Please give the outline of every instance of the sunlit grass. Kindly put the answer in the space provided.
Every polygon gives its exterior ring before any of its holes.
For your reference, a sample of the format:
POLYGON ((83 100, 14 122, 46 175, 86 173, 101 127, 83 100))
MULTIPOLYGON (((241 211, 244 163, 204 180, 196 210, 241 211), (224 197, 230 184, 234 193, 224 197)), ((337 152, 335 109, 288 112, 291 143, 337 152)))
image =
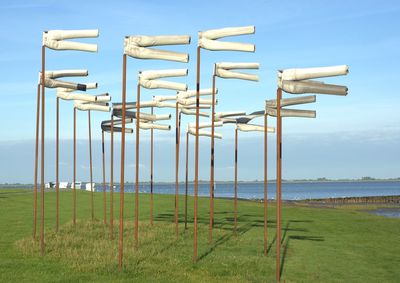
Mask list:
MULTIPOLYGON (((78 191, 78 220, 75 228, 71 223, 72 192, 61 192, 60 197, 60 228, 57 234, 54 229, 55 219, 55 193, 46 193, 45 236, 45 255, 41 258, 38 237, 34 242, 31 237, 32 221, 32 194, 27 191, 0 191, 0 282, 52 282, 56 281, 81 282, 93 281, 106 282, 237 282, 275 282, 275 204, 269 204, 269 256, 263 256, 263 207, 261 203, 239 200, 238 211, 238 232, 233 233, 233 200, 217 199, 216 204, 215 225, 212 244, 208 244, 208 198, 199 198, 198 263, 192 263, 193 247, 193 198, 189 199, 189 217, 188 230, 183 229, 183 196, 179 201, 180 214, 179 237, 175 237, 174 212, 174 196, 156 195, 154 199, 154 226, 149 223, 149 195, 140 194, 139 220, 139 246, 135 250, 133 222, 134 199, 132 194, 126 194, 124 234, 124 264, 122 272, 118 267, 118 221, 119 201, 117 193, 115 199, 114 239, 110 240, 109 227, 103 223, 102 193, 95 193, 95 222, 90 217, 90 193, 78 191)), ((282 271, 282 280, 286 282, 398 282, 400 278, 400 236, 400 219, 389 219, 362 212, 354 207, 324 208, 290 205, 286 205, 283 210, 282 271)))

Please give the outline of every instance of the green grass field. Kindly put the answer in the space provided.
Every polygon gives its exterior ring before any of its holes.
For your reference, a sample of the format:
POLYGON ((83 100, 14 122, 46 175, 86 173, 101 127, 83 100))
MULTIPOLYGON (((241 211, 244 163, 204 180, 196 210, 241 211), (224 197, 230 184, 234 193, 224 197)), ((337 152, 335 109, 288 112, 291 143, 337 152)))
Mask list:
MULTIPOLYGON (((140 221, 138 250, 133 249, 133 223, 134 199, 132 194, 126 194, 125 218, 124 270, 118 272, 118 226, 115 227, 115 241, 109 241, 108 228, 102 224, 102 193, 95 193, 95 222, 90 221, 90 193, 79 191, 77 195, 79 220, 76 229, 71 225, 72 209, 72 192, 60 192, 60 231, 55 234, 55 192, 45 193, 46 253, 44 257, 40 257, 39 242, 32 241, 32 192, 25 190, 0 190, 0 282, 212 282, 275 282, 275 208, 272 203, 269 209, 269 256, 263 257, 263 204, 247 201, 238 201, 238 234, 233 235, 233 200, 216 199, 216 219, 213 245, 208 245, 208 198, 199 198, 199 260, 196 266, 192 264, 193 241, 192 234, 193 199, 189 198, 189 229, 184 231, 183 213, 180 214, 180 236, 176 239, 173 221, 174 213, 174 196, 155 195, 154 226, 149 226, 149 195, 140 195, 140 221)), ((361 212, 355 207, 343 207, 336 209, 290 205, 283 208, 282 282, 400 282, 400 219, 390 219, 361 212)), ((118 225, 119 207, 119 195, 115 193, 115 224, 118 225)), ((179 204, 182 213, 184 203, 181 196, 179 204)))

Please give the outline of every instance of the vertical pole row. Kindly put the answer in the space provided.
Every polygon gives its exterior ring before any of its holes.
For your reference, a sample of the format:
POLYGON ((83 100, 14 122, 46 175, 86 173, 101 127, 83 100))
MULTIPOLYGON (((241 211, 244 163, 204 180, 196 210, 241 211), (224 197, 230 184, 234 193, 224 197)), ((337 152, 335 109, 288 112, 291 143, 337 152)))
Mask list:
POLYGON ((89 144, 89 148, 90 174, 90 181, 91 199, 91 216, 93 222, 94 220, 94 199, 93 184, 92 165, 92 155, 91 136, 91 112, 92 111, 88 110, 88 126, 89 144))
POLYGON ((195 148, 195 165, 194 200, 194 241, 193 262, 196 263, 197 261, 197 221, 198 199, 198 174, 199 152, 198 154, 199 146, 199 119, 200 89, 200 48, 198 45, 197 50, 197 55, 196 78, 196 125, 195 148))
POLYGON ((136 169, 136 181, 135 186, 136 184, 135 197, 135 222, 134 241, 135 239, 134 246, 136 248, 138 248, 138 233, 139 225, 138 221, 139 215, 139 165, 139 148, 140 138, 139 134, 140 126, 140 85, 138 81, 137 88, 137 92, 136 111, 137 109, 136 116, 136 169))
POLYGON ((113 230, 114 211, 113 204, 114 204, 113 197, 114 189, 113 180, 113 176, 114 156, 114 123, 113 114, 111 114, 111 129, 110 152, 110 239, 112 240, 114 239, 113 230))
POLYGON ((104 218, 104 222, 105 226, 107 224, 106 219, 106 185, 105 168, 105 160, 104 143, 104 132, 102 129, 102 164, 103 182, 103 202, 104 218))
POLYGON ((42 107, 41 117, 42 121, 41 122, 41 202, 42 200, 41 207, 41 233, 40 237, 41 255, 43 256, 45 251, 44 240, 44 212, 45 214, 44 207, 44 173, 45 175, 44 168, 44 157, 45 143, 44 145, 45 139, 45 46, 42 46, 42 64, 41 91, 42 95, 41 100, 41 109, 42 107))
POLYGON ((238 129, 236 126, 235 131, 235 160, 234 179, 235 177, 234 186, 234 232, 236 235, 237 229, 237 169, 238 151, 238 129))
POLYGON ((120 270, 122 269, 123 259, 123 234, 124 226, 123 228, 124 205, 124 177, 125 145, 125 123, 126 101, 126 53, 123 56, 123 68, 122 91, 122 121, 121 144, 121 157, 120 174, 121 172, 120 181, 120 207, 119 240, 119 254, 118 261, 120 270))
POLYGON ((267 203, 268 199, 267 194, 267 136, 268 132, 267 123, 267 114, 265 111, 264 116, 264 255, 266 256, 268 251, 268 247, 267 246, 268 242, 267 219, 267 203))
MULTIPOLYGON (((150 131, 151 146, 150 153, 150 224, 152 227, 153 223, 153 156, 153 139, 154 137, 153 128, 151 128, 150 131)), ((151 115, 153 115, 154 111, 152 106, 151 109, 151 115)))
POLYGON ((212 79, 212 99, 211 120, 211 154, 210 175, 210 209, 209 230, 209 242, 211 245, 212 241, 212 232, 214 220, 214 139, 215 129, 214 125, 215 109, 215 77, 216 79, 215 72, 215 64, 214 66, 214 71, 212 79))
POLYGON ((74 112, 73 117, 74 115, 73 128, 73 224, 75 228, 76 226, 76 109, 74 106, 74 112))
POLYGON ((188 164, 189 142, 189 133, 187 130, 186 137, 186 165, 185 182, 185 229, 187 229, 187 218, 188 200, 188 164))
POLYGON ((37 89, 37 100, 36 121, 36 132, 35 151, 35 155, 34 176, 34 182, 33 203, 33 224, 32 237, 34 241, 36 239, 37 215, 37 187, 38 181, 37 183, 38 169, 38 147, 39 141, 40 113, 40 84, 38 84, 37 89))
POLYGON ((280 254, 281 244, 281 173, 282 143, 281 138, 282 140, 281 131, 282 124, 281 113, 281 106, 282 90, 278 87, 277 94, 277 146, 277 166, 276 175, 277 173, 276 182, 276 210, 277 208, 276 215, 277 219, 276 220, 277 234, 276 239, 276 278, 277 282, 280 282, 280 275, 281 258, 280 254))
POLYGON ((56 232, 58 232, 59 224, 59 99, 57 96, 56 101, 56 232))
POLYGON ((179 113, 178 102, 177 100, 175 109, 176 109, 175 113, 176 117, 176 132, 175 157, 175 233, 177 238, 178 236, 179 229, 178 212, 179 208, 178 205, 179 197, 178 199, 179 187, 179 179, 178 175, 179 165, 179 129, 178 131, 179 125, 179 113))

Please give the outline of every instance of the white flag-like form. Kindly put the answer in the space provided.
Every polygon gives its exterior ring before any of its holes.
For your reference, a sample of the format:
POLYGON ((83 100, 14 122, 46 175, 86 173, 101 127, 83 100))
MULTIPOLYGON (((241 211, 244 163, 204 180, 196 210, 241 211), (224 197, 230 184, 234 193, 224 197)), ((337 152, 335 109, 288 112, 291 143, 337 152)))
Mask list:
POLYGON ((245 26, 243 27, 232 27, 219 29, 215 29, 206 31, 200 31, 198 34, 198 44, 201 48, 216 51, 232 51, 255 52, 255 46, 254 44, 235 42, 230 42, 220 41, 216 40, 218 39, 231 36, 236 36, 250 34, 255 34, 255 26, 245 26))
MULTIPOLYGON (((281 99, 280 103, 281 107, 288 106, 303 104, 313 103, 316 102, 316 95, 311 95, 309 96, 302 96, 289 98, 281 99)), ((274 100, 266 100, 266 107, 269 108, 276 108, 277 106, 276 99, 272 99, 274 100)))
POLYGON ((95 38, 99 36, 99 32, 97 28, 92 30, 52 30, 43 32, 42 45, 54 50, 71 50, 91 52, 97 52, 98 48, 97 44, 93 44, 77 42, 73 41, 67 41, 64 39, 89 38, 95 38))
POLYGON ((168 70, 156 70, 144 71, 140 72, 139 77, 139 81, 140 85, 146 88, 150 89, 154 89, 158 88, 176 90, 187 90, 187 84, 167 81, 163 80, 159 80, 159 78, 172 77, 178 77, 187 76, 188 72, 188 69, 170 69, 168 70))
POLYGON ((340 76, 348 74, 349 68, 347 65, 343 65, 339 66, 324 67, 312 68, 290 69, 282 70, 278 71, 278 87, 288 93, 296 94, 313 93, 322 94, 343 95, 347 95, 349 89, 345 86, 329 84, 325 84, 324 82, 312 80, 318 78, 340 76))
MULTIPOLYGON (((188 90, 184 91, 179 91, 177 94, 178 97, 182 99, 191 98, 196 97, 196 90, 188 90)), ((212 95, 212 89, 210 88, 208 89, 200 89, 199 91, 199 95, 201 96, 205 96, 212 95)), ((218 93, 218 89, 216 87, 215 92, 216 95, 218 93)))
POLYGON ((222 78, 234 79, 238 79, 254 81, 259 81, 259 79, 258 75, 245 73, 234 71, 232 70, 239 69, 259 69, 259 63, 238 63, 226 62, 222 62, 220 63, 216 63, 215 66, 215 75, 222 78))
POLYGON ((79 100, 75 100, 74 103, 74 107, 79 110, 84 111, 92 110, 95 111, 110 112, 111 109, 107 102, 90 102, 79 100))
MULTIPOLYGON (((250 124, 239 124, 241 123, 237 124, 237 129, 244 132, 255 132, 253 131, 263 132, 265 131, 265 127, 260 125, 250 124)), ((267 132, 269 133, 273 133, 275 132, 275 128, 273 127, 267 127, 267 132)))
POLYGON ((149 36, 138 35, 134 36, 129 36, 125 37, 124 42, 124 54, 128 55, 134 58, 143 59, 158 59, 162 60, 183 62, 187 63, 189 60, 189 55, 186 53, 170 51, 163 50, 152 48, 148 48, 153 46, 172 45, 183 45, 190 44, 191 38, 187 35, 176 35, 154 36, 149 36))
MULTIPOLYGON (((208 131, 203 130, 199 130, 199 136, 201 136, 212 137, 212 133, 208 131)), ((196 136, 196 128, 190 127, 188 129, 189 134, 196 136)), ((222 139, 222 134, 218 133, 214 133, 214 138, 222 139)))

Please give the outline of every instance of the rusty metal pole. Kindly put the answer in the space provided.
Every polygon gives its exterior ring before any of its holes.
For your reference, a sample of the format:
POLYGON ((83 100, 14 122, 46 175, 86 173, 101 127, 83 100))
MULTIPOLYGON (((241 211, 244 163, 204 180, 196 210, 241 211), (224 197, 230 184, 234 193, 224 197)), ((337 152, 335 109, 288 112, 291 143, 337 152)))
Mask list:
POLYGON ((189 142, 189 132, 187 132, 186 135, 186 166, 185 183, 185 231, 187 228, 187 218, 188 200, 188 154, 189 148, 188 150, 189 142))
POLYGON ((197 222, 198 200, 198 187, 199 155, 199 116, 200 94, 200 56, 201 54, 200 49, 200 45, 197 48, 197 55, 196 78, 196 125, 195 148, 195 165, 194 200, 194 242, 193 259, 193 263, 197 263, 197 222))
POLYGON ((137 92, 136 111, 137 109, 136 118, 136 157, 136 180, 135 185, 136 189, 135 194, 135 222, 134 241, 135 239, 134 246, 136 250, 138 247, 138 233, 139 225, 138 221, 139 217, 139 152, 140 154, 139 149, 140 138, 139 134, 140 126, 140 85, 138 81, 137 88, 137 92))
MULTIPOLYGON (((152 127, 150 130, 151 147, 150 152, 150 224, 152 227, 153 223, 153 156, 154 158, 153 151, 153 140, 154 136, 153 129, 152 127)), ((153 107, 151 107, 151 115, 153 115, 153 107)))
POLYGON ((89 109, 88 112, 88 123, 89 141, 89 149, 90 167, 90 181, 91 199, 91 216, 93 222, 94 220, 94 199, 93 184, 92 165, 92 155, 91 136, 91 114, 90 116, 91 111, 89 109))
POLYGON ((42 46, 42 64, 41 91, 42 95, 41 100, 41 106, 42 110, 41 115, 41 152, 41 202, 42 200, 41 207, 41 232, 40 239, 41 255, 43 256, 45 251, 44 234, 44 212, 45 214, 44 207, 44 170, 44 165, 45 159, 44 161, 45 139, 45 85, 45 46, 42 46))
POLYGON ((35 150, 35 154, 34 175, 34 182, 33 203, 33 226, 32 237, 34 241, 36 239, 37 215, 37 186, 38 164, 38 147, 39 141, 40 113, 40 84, 38 84, 37 89, 37 100, 36 121, 36 133, 35 150))
POLYGON ((212 98, 211 129, 211 154, 210 175, 210 202, 209 235, 209 242, 211 245, 212 241, 212 232, 214 220, 214 137, 215 129, 214 125, 215 109, 215 78, 216 80, 215 71, 215 63, 214 65, 214 70, 212 80, 212 98))
POLYGON ((126 53, 123 56, 123 67, 122 90, 122 117, 121 148, 121 165, 120 174, 121 172, 120 181, 120 217, 119 222, 120 220, 119 227, 119 254, 118 259, 119 269, 122 270, 123 258, 123 241, 124 223, 123 219, 124 213, 124 179, 125 147, 125 123, 126 101, 126 53))
POLYGON ((76 109, 74 106, 74 112, 73 117, 74 115, 73 128, 73 224, 75 228, 76 226, 76 109))
POLYGON ((280 275, 281 258, 280 254, 281 244, 281 204, 282 206, 281 199, 281 169, 282 147, 282 127, 281 106, 282 90, 278 87, 277 94, 277 142, 276 146, 277 146, 276 152, 277 154, 276 159, 277 157, 276 182, 276 225, 277 229, 276 232, 276 281, 280 283, 280 279, 281 273, 280 275))
POLYGON ((107 209, 106 200, 106 185, 105 168, 105 160, 104 143, 104 132, 102 129, 102 164, 103 182, 103 200, 104 218, 104 222, 105 226, 107 224, 106 217, 106 207, 107 209))
POLYGON ((179 227, 178 218, 178 204, 179 198, 178 200, 179 186, 178 174, 179 166, 179 129, 178 131, 179 123, 179 119, 178 100, 176 103, 176 117, 176 134, 175 155, 175 231, 176 237, 177 239, 179 230, 178 232, 179 227))
POLYGON ((234 179, 235 177, 234 186, 234 232, 236 235, 237 229, 237 170, 238 152, 238 129, 236 126, 235 131, 235 160, 234 179))
POLYGON ((267 114, 265 111, 264 116, 264 254, 266 257, 268 250, 267 244, 268 242, 268 232, 267 227, 268 223, 267 222, 267 200, 268 202, 267 193, 267 135, 268 131, 267 124, 267 114))
POLYGON ((59 99, 57 96, 56 101, 56 232, 58 232, 59 226, 59 99))
POLYGON ((114 202, 113 200, 114 186, 113 176, 114 156, 114 123, 113 114, 111 114, 111 129, 110 152, 110 239, 112 240, 114 239, 113 234, 113 230, 114 210, 113 206, 114 202))

